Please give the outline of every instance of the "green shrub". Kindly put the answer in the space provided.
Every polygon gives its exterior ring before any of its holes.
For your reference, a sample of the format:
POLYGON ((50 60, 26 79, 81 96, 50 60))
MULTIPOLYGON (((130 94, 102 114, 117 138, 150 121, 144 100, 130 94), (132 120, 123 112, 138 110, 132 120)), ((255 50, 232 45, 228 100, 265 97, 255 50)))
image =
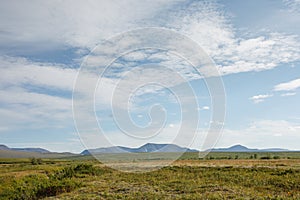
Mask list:
POLYGON ((61 170, 55 172, 54 174, 50 175, 52 179, 55 179, 62 180, 66 178, 71 178, 75 176, 75 172, 73 167, 71 165, 70 167, 66 167, 61 170))
POLYGON ((259 159, 271 159, 271 157, 269 156, 264 156, 259 159))
POLYGON ((0 198, 7 199, 12 199, 33 200, 42 198, 50 196, 55 196, 62 193, 71 191, 77 188, 81 185, 79 182, 72 178, 75 174, 72 167, 66 167, 64 169, 49 175, 41 174, 28 175, 19 179, 14 180, 11 187, 7 188, 4 193, 1 194, 0 198))
POLYGON ((30 159, 31 164, 34 165, 38 165, 42 164, 42 159, 40 158, 34 158, 34 157, 30 159))
POLYGON ((30 161, 32 165, 37 165, 38 163, 37 164, 37 159, 35 158, 31 158, 30 161))
POLYGON ((95 168, 90 164, 77 164, 79 165, 75 166, 74 171, 75 169, 76 173, 86 174, 95 175, 97 174, 97 169, 95 168))

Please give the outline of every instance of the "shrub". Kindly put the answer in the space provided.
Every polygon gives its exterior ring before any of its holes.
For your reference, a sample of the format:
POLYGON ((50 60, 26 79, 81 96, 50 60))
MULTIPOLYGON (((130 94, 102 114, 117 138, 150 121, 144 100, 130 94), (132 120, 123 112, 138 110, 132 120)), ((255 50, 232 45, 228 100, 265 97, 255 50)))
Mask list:
POLYGON ((42 164, 42 159, 41 158, 37 158, 36 160, 38 164, 42 164))
POLYGON ((33 200, 38 199, 49 196, 53 196, 61 193, 64 192, 70 191, 77 187, 78 187, 78 183, 74 182, 73 180, 69 180, 59 181, 51 179, 44 175, 29 175, 22 178, 23 179, 14 180, 12 187, 8 188, 5 192, 5 193, 1 195, 5 199, 22 199, 26 200, 28 199, 33 200))
POLYGON ((271 159, 271 157, 269 156, 264 156, 259 159, 271 159))
POLYGON ((95 168, 90 164, 78 164, 74 169, 76 172, 77 173, 85 174, 96 175, 98 170, 95 168))
POLYGON ((32 165, 37 165, 42 164, 42 159, 40 158, 34 158, 34 157, 30 159, 30 161, 32 165))
POLYGON ((50 196, 54 196, 65 192, 69 192, 81 186, 81 183, 72 178, 74 174, 71 167, 67 167, 53 174, 49 174, 48 176, 44 174, 39 174, 29 175, 13 181, 12 186, 6 190, 4 194, 1 194, 1 197, 4 197, 4 199, 14 199, 33 200, 42 198, 50 196))
POLYGON ((37 159, 33 157, 33 158, 30 159, 31 164, 33 165, 37 165, 38 163, 37 164, 37 159))

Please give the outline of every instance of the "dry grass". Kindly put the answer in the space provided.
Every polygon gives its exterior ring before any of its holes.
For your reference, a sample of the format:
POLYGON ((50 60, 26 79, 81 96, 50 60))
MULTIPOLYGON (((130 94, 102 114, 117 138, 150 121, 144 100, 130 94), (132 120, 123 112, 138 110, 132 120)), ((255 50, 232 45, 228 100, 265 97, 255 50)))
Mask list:
MULTIPOLYGON (((180 160, 173 162, 171 166, 164 167, 158 170, 145 173, 127 173, 108 168, 102 164, 94 160, 56 160, 40 165, 32 165, 28 162, 18 162, 0 165, 0 199, 7 199, 8 196, 4 196, 6 190, 18 195, 24 191, 28 198, 23 199, 31 199, 35 196, 28 196, 33 195, 45 187, 53 187, 58 191, 45 194, 47 199, 300 199, 300 159, 272 159, 268 160, 254 159, 225 159, 203 160, 192 159, 180 160), (83 163, 89 164, 78 168, 83 163), (21 192, 16 188, 22 188, 21 192), (32 193, 28 190, 34 190, 32 193), (52 180, 48 183, 49 178, 52 180), (27 195, 25 191, 29 191, 27 195)), ((152 161, 134 163, 141 168, 151 165, 156 166, 169 164, 167 160, 154 160, 152 161)), ((130 163, 116 163, 129 166, 130 163)), ((16 199, 21 199, 19 195, 16 199)))

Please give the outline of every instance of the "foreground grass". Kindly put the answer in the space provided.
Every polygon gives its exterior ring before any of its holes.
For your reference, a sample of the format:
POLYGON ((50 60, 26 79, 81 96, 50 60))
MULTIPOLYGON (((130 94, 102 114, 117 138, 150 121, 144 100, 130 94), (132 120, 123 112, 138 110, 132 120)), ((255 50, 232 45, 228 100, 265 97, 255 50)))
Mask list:
POLYGON ((78 160, 74 161, 70 160, 47 160, 39 165, 33 165, 26 160, 11 160, 0 165, 0 199, 39 199, 43 198, 50 199, 229 199, 300 199, 300 160, 296 159, 254 160, 222 160, 181 160, 174 163, 173 166, 165 167, 156 171, 145 173, 126 173, 117 171, 106 167, 93 160, 78 160))
POLYGON ((63 199, 68 199, 72 197, 76 199, 169 199, 226 199, 230 198, 237 199, 289 199, 300 199, 300 187, 299 170, 291 169, 257 168, 216 167, 179 166, 173 166, 164 168, 154 172, 141 174, 122 173, 115 171, 110 171, 104 174, 100 177, 90 177, 87 185, 69 194, 64 194, 59 197, 63 199))

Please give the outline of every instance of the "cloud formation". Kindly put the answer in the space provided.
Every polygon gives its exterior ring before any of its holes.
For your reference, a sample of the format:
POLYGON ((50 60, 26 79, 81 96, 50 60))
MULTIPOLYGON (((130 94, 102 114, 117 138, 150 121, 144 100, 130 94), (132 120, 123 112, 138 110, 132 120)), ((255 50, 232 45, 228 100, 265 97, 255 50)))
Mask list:
POLYGON ((284 4, 288 7, 291 12, 299 13, 300 9, 300 1, 298 0, 283 0, 284 4))
MULTIPOLYGON (((32 3, 6 1, 1 3, 0 12, 0 53, 5 55, 0 57, 0 91, 1 99, 0 118, 3 119, 0 124, 0 132, 8 132, 14 129, 21 129, 28 124, 42 128, 47 126, 58 127, 73 123, 72 118, 72 104, 71 97, 73 85, 78 71, 77 66, 85 57, 86 52, 104 39, 109 38, 119 33, 132 29, 151 26, 169 28, 189 37, 199 44, 215 62, 222 76, 247 72, 257 72, 274 69, 285 64, 300 61, 300 40, 298 35, 268 30, 263 30, 242 35, 234 25, 230 13, 226 13, 221 4, 214 1, 183 1, 179 0, 137 1, 133 0, 123 1, 62 1, 55 0, 46 2, 38 1, 32 1, 32 3), (32 51, 38 54, 44 50, 55 50, 62 47, 70 51, 76 50, 76 57, 70 65, 42 61, 38 62, 23 55, 32 51)), ((109 106, 113 95, 114 85, 134 66, 146 61, 172 67, 176 71, 183 75, 186 80, 190 81, 203 78, 185 62, 168 52, 148 51, 135 52, 126 55, 114 64, 112 69, 103 80, 103 86, 96 105, 109 106)), ((169 86, 174 87, 182 82, 167 73, 156 72, 148 69, 139 69, 137 73, 147 81, 153 80, 151 76, 160 77, 169 86)), ((287 92, 281 96, 293 96, 300 85, 300 79, 296 79, 289 82, 279 84, 274 87, 273 92, 287 92)), ((299 9, 299 0, 284 0, 285 5, 292 11, 299 9)), ((255 103, 260 103, 271 97, 271 94, 260 94, 249 98, 255 103)), ((126 79, 123 83, 123 92, 128 93, 140 80, 126 82, 126 79)), ((88 87, 96 87, 89 84, 98 79, 98 74, 89 74, 85 79, 88 87)), ((159 93, 160 87, 139 89, 139 95, 152 92, 159 93)), ((108 57, 113 55, 115 49, 111 49, 106 52, 108 57)), ((128 107, 121 97, 120 107, 128 107)), ((100 61, 90 57, 90 61, 96 63, 100 61)), ((212 110, 208 107, 203 106, 201 110, 212 110)), ((80 88, 83 93, 85 88, 80 88)))
POLYGON ((282 83, 281 83, 273 87, 275 88, 272 90, 277 91, 294 91, 299 88, 300 88, 300 79, 296 79, 288 82, 282 83))
POLYGON ((234 26, 231 24, 229 14, 224 12, 221 8, 221 5, 213 1, 209 2, 201 1, 194 1, 173 12, 171 12, 168 27, 173 28, 190 37, 194 40, 199 43, 202 48, 210 55, 219 67, 220 74, 225 75, 244 72, 257 71, 255 72, 273 69, 281 64, 288 63, 300 60, 300 41, 299 36, 282 33, 267 31, 262 31, 250 34, 252 36, 242 35, 238 35, 234 26))
POLYGON ((299 146, 298 142, 300 138, 299 132, 300 130, 300 122, 291 122, 287 120, 271 120, 259 119, 250 123, 246 126, 238 130, 226 128, 220 140, 219 141, 218 146, 227 147, 233 144, 242 144, 248 147, 253 148, 272 148, 276 147, 285 148, 292 150, 299 150, 299 146))
MULTIPOLYGON (((5 30, 0 33, 0 41, 3 51, 16 46, 20 48, 29 45, 44 48, 55 48, 55 46, 66 46, 82 49, 91 49, 102 40, 111 37, 116 34, 127 30, 149 26, 166 27, 177 31, 190 37, 198 43, 214 60, 218 64, 220 72, 224 75, 243 72, 270 70, 281 64, 288 63, 300 60, 300 41, 298 36, 289 34, 267 31, 263 31, 246 35, 238 35, 234 26, 231 22, 231 18, 229 13, 224 12, 221 5, 213 1, 191 1, 187 2, 179 1, 137 1, 131 0, 126 2, 120 1, 95 1, 79 2, 61 1, 42 2, 38 1, 30 4, 20 2, 16 4, 9 2, 2 3, 0 10, 1 30, 5 30)), ((284 1, 292 7, 299 1, 284 1)), ((27 47, 24 51, 29 51, 27 47)))
POLYGON ((273 96, 272 94, 259 94, 261 95, 257 95, 250 97, 252 98, 248 98, 251 100, 255 103, 260 103, 264 101, 266 101, 264 100, 273 96))
POLYGON ((154 15, 171 4, 176 3, 176 1, 165 0, 151 1, 137 1, 133 0, 123 1, 97 1, 93 0, 85 1, 61 1, 57 0, 44 2, 33 0, 30 4, 25 2, 19 1, 17 3, 9 1, 1 2, 0 13, 0 18, 1 30, 6 30, 0 32, 0 43, 5 47, 31 45, 40 46, 47 48, 55 46, 68 45, 74 47, 87 48, 91 49, 102 40, 120 32, 136 27, 137 23, 154 15))
POLYGON ((297 94, 294 92, 291 92, 282 94, 280 95, 284 97, 287 96, 293 96, 297 94))

